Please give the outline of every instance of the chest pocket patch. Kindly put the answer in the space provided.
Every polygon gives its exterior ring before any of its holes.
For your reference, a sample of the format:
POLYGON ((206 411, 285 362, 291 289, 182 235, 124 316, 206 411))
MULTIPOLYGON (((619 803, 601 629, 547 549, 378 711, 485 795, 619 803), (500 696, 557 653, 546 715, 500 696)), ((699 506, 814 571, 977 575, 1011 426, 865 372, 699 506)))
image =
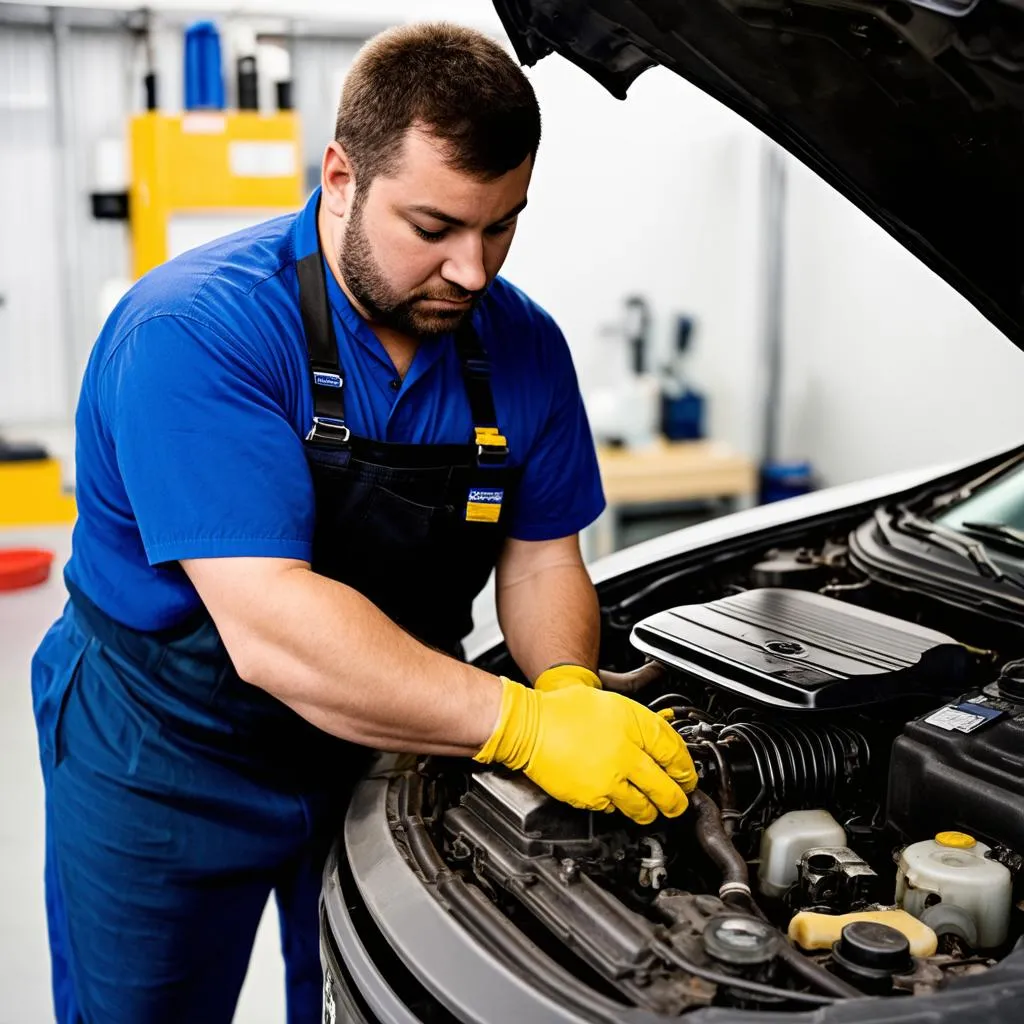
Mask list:
POLYGON ((490 488, 474 487, 469 489, 466 511, 466 522, 494 523, 499 522, 504 494, 504 488, 490 488))

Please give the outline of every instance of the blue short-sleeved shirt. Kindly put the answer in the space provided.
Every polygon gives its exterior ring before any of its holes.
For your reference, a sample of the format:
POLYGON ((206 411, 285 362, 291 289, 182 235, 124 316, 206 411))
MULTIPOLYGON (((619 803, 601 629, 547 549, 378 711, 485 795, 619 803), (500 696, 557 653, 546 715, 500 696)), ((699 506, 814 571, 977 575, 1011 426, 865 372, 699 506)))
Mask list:
MULTIPOLYGON (((299 311, 296 260, 316 250, 316 191, 300 213, 281 217, 183 254, 146 275, 124 296, 100 334, 86 369, 76 419, 77 494, 79 513, 67 575, 106 614, 134 628, 150 630, 173 625, 197 608, 199 599, 177 561, 195 557, 264 556, 310 560, 315 509, 311 480, 302 444, 313 418, 305 342, 299 311)), ((492 387, 499 426, 509 440, 512 462, 526 467, 511 536, 526 540, 546 540, 574 534, 597 518, 604 506, 594 447, 567 344, 551 317, 508 282, 497 278, 474 313, 474 323, 492 364, 492 387)), ((423 340, 403 382, 379 341, 327 271, 327 280, 345 382, 347 423, 356 434, 379 440, 408 443, 464 443, 471 438, 472 420, 451 335, 423 340)))

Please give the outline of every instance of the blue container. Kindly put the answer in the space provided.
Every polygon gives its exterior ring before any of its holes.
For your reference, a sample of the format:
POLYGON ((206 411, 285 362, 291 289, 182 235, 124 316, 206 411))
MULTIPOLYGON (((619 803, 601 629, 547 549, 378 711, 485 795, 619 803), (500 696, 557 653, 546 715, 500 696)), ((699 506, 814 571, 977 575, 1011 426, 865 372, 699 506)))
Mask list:
POLYGON ((185 104, 185 110, 224 109, 225 97, 220 37, 215 24, 209 21, 201 21, 189 26, 185 33, 184 60, 185 104))
POLYGON ((760 503, 764 504, 789 498, 808 493, 815 488, 811 463, 804 461, 769 463, 762 466, 760 473, 760 503))
POLYGON ((671 395, 663 392, 661 406, 661 427, 663 435, 670 440, 696 440, 704 437, 705 402, 704 395, 688 389, 679 395, 671 395))

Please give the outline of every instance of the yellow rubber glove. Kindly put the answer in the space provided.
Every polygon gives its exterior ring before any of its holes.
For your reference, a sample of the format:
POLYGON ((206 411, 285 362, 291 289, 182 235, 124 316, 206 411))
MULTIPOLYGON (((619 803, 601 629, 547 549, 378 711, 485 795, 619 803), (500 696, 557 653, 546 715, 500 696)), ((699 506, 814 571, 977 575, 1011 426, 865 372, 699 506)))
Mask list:
POLYGON ((695 788, 698 778, 686 745, 665 719, 626 697, 579 684, 548 692, 531 689, 503 677, 502 703, 497 727, 474 759, 482 763, 497 762, 524 773, 549 794, 576 807, 598 811, 618 809, 640 824, 651 823, 660 812, 669 817, 681 815, 689 804, 685 794, 695 788))
POLYGON ((551 691, 569 686, 580 684, 598 689, 602 688, 600 680, 596 673, 582 666, 573 664, 560 664, 547 669, 538 676, 534 684, 534 689, 541 691, 551 691))

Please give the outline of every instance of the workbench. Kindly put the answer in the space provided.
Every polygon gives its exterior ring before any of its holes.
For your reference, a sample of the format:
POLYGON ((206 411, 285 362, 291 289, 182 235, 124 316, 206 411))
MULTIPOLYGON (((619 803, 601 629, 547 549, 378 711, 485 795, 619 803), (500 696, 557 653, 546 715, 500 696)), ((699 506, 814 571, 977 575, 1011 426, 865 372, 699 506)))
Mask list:
POLYGON ((756 467, 752 461, 719 442, 705 440, 672 442, 660 440, 648 447, 637 449, 598 446, 598 457, 608 508, 588 533, 584 546, 588 560, 616 551, 620 520, 625 510, 634 516, 647 507, 661 511, 670 506, 684 507, 700 502, 724 503, 727 510, 755 494, 757 489, 756 467))

